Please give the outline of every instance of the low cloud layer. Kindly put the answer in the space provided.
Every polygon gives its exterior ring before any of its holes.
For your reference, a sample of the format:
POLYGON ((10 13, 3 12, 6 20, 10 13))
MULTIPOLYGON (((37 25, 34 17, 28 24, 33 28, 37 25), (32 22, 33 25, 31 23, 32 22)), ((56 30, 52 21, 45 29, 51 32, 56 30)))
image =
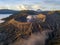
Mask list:
POLYGON ((45 45, 46 41, 49 37, 49 33, 50 34, 53 32, 50 30, 46 30, 44 31, 40 32, 42 33, 38 32, 36 33, 31 35, 27 40, 23 39, 20 40, 15 42, 15 43, 9 45, 45 45))

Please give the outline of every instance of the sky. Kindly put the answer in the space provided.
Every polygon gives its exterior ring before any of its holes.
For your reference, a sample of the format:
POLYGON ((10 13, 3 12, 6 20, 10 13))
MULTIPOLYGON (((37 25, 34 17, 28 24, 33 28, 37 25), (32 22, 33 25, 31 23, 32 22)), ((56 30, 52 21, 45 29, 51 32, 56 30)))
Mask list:
POLYGON ((0 0, 0 9, 6 9, 19 10, 35 10, 39 9, 44 10, 60 10, 60 0, 0 0))

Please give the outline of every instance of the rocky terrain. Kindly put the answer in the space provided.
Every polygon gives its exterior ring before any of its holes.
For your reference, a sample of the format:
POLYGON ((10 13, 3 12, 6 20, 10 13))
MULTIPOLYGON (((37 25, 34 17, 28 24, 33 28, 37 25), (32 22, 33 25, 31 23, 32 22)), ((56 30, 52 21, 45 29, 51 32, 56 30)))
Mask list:
POLYGON ((59 29, 60 25, 60 11, 48 11, 38 12, 31 10, 23 10, 25 11, 20 11, 20 12, 12 15, 6 18, 5 18, 1 20, 5 20, 5 22, 0 24, 0 45, 60 45, 60 30, 59 32, 60 28, 59 29), (42 23, 39 23, 38 21, 31 23, 33 22, 21 22, 21 18, 19 17, 27 17, 29 15, 40 15, 38 14, 42 14, 46 15, 46 21, 42 23))

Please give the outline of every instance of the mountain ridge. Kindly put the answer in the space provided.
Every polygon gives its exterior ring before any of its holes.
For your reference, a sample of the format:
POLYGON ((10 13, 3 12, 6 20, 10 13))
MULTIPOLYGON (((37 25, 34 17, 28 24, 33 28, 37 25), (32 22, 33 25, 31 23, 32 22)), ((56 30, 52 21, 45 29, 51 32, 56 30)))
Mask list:
POLYGON ((19 12, 18 10, 14 10, 6 9, 0 9, 0 14, 13 14, 19 12))

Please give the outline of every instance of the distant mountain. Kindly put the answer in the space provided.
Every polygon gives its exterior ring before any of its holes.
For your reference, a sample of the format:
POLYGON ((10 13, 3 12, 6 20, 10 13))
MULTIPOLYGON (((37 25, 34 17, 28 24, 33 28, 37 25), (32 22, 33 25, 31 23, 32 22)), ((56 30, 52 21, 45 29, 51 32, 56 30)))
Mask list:
POLYGON ((38 9, 37 10, 38 13, 42 12, 42 10, 38 9))
POLYGON ((13 14, 18 12, 20 11, 14 10, 4 9, 0 9, 0 14, 13 14))
POLYGON ((19 11, 18 13, 13 14, 10 16, 6 18, 2 19, 3 20, 8 21, 12 19, 12 18, 16 19, 15 18, 23 16, 32 15, 37 15, 38 13, 38 12, 31 10, 21 10, 23 11, 19 11))

